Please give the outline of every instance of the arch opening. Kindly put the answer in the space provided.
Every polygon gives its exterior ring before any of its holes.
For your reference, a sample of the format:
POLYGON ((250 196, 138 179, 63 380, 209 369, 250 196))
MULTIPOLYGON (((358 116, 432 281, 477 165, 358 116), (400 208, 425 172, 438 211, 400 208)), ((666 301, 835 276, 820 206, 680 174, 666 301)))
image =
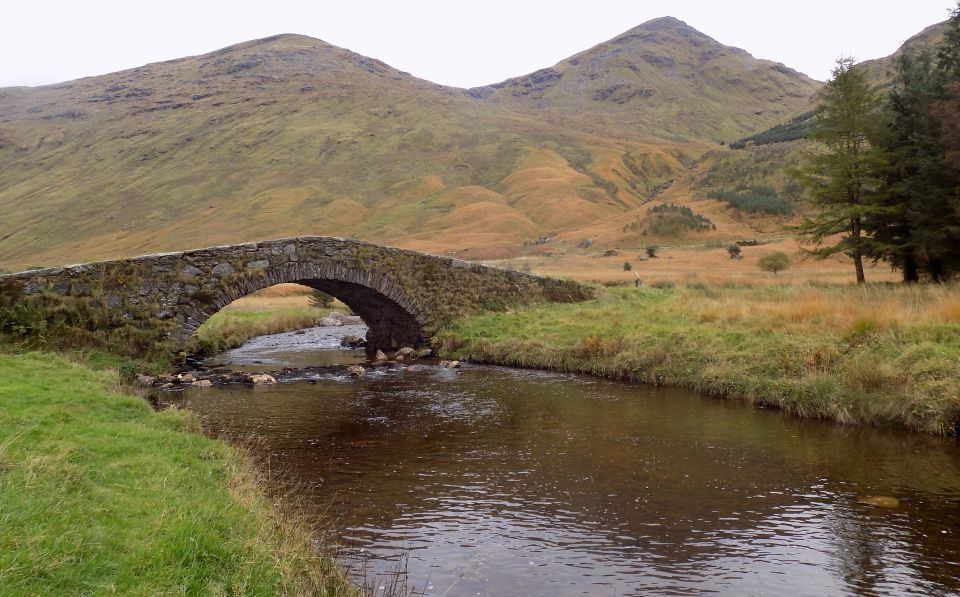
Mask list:
POLYGON ((428 340, 421 322, 401 305, 383 294, 360 284, 322 279, 297 280, 296 283, 327 293, 345 304, 365 322, 368 328, 367 337, 367 352, 379 350, 394 350, 404 346, 417 347, 424 345, 428 340))
MULTIPOLYGON (((361 319, 367 328, 366 339, 366 352, 372 353, 378 350, 391 351, 406 346, 421 347, 429 343, 428 327, 429 323, 392 284, 385 292, 364 284, 336 279, 316 277, 273 281, 277 276, 269 275, 260 282, 247 280, 241 285, 224 288, 204 304, 193 304, 186 306, 178 345, 187 349, 190 339, 205 321, 233 302, 279 284, 295 284, 323 292, 339 300, 361 319), (386 292, 398 297, 399 301, 389 296, 386 292)), ((312 327, 307 323, 302 327, 312 327)))

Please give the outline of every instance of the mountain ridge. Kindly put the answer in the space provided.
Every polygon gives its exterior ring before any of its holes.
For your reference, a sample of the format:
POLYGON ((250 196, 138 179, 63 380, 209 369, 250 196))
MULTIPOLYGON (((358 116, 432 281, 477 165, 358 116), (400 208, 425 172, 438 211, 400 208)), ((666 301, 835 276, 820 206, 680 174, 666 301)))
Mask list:
POLYGON ((596 125, 597 121, 616 115, 618 129, 632 128, 635 133, 685 141, 694 140, 727 141, 770 126, 796 113, 822 84, 780 63, 757 59, 742 49, 724 45, 674 17, 662 17, 641 24, 608 40, 535 72, 489 85, 470 89, 467 93, 476 99, 527 110, 534 109, 577 116, 572 121, 592 120, 595 125, 583 127, 593 132, 610 132, 613 127, 596 125), (670 127, 657 127, 651 120, 668 122, 670 127), (727 94, 739 101, 728 101, 727 94), (753 101, 743 101, 749 95, 753 101))
MULTIPOLYGON (((0 88, 0 266, 8 268, 81 261, 301 234, 342 236, 476 259, 548 250, 528 244, 548 235, 572 246, 588 236, 615 243, 622 230, 638 230, 652 201, 689 201, 683 184, 666 188, 715 162, 721 141, 735 139, 806 104, 819 83, 780 64, 753 58, 748 52, 723 45, 673 17, 652 20, 525 78, 549 89, 511 96, 524 76, 488 86, 489 94, 431 83, 380 61, 305 35, 280 34, 221 48, 212 52, 42 87, 0 88), (563 71, 555 82, 549 68, 563 71), (641 94, 646 80, 654 92, 641 94)), ((728 214, 720 204, 707 207, 713 220, 729 223, 717 235, 750 235, 768 225, 728 214)))

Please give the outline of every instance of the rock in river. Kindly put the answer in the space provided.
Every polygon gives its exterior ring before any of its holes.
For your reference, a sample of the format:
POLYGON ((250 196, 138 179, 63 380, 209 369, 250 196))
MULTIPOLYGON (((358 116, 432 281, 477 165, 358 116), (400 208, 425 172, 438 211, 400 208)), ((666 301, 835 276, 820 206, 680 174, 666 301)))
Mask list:
POLYGON ((251 374, 244 376, 243 381, 246 383, 251 383, 255 385, 275 384, 276 380, 273 376, 266 374, 259 373, 261 374, 251 374))

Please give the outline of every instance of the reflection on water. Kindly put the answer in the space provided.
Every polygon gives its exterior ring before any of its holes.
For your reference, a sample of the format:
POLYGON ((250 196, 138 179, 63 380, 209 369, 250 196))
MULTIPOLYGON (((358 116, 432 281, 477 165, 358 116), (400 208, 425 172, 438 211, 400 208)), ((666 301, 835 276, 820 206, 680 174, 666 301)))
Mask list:
POLYGON ((409 550, 409 585, 436 595, 702 594, 952 594, 960 591, 960 451, 956 442, 902 433, 796 421, 785 416, 675 390, 627 385, 584 377, 474 366, 458 372, 430 366, 415 366, 356 381, 341 379, 263 387, 232 387, 190 391, 181 399, 219 431, 262 436, 264 449, 299 476, 298 493, 335 524, 348 558, 366 559, 369 576, 394 571, 398 555, 409 550), (898 498, 895 503, 864 500, 870 497, 898 498))

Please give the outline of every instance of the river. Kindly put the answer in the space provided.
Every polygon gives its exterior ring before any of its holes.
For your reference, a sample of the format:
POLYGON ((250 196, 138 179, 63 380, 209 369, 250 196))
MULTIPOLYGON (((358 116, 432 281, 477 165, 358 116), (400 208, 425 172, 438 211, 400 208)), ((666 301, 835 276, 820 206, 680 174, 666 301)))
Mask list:
POLYGON ((233 385, 191 390, 164 398, 200 413, 211 431, 230 437, 256 436, 258 447, 276 469, 287 471, 293 497, 329 525, 317 537, 338 544, 357 581, 384 587, 399 570, 408 590, 429 595, 688 595, 708 593, 732 595, 943 595, 960 593, 960 446, 957 441, 901 432, 794 419, 782 413, 678 390, 619 383, 584 376, 477 366, 446 370, 432 363, 378 369, 357 380, 332 365, 362 362, 362 352, 337 350, 339 334, 358 332, 353 328, 266 337, 219 357, 217 363, 248 370, 273 370, 317 364, 329 367, 290 375, 274 386, 233 385))

